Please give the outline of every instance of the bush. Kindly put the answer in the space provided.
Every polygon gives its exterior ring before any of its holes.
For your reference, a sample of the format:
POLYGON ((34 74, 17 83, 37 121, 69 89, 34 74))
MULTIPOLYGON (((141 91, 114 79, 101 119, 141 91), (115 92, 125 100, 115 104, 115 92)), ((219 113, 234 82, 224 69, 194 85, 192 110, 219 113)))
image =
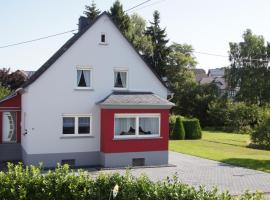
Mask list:
POLYGON ((182 120, 181 121, 181 117, 177 117, 175 123, 174 128, 172 132, 171 139, 178 140, 184 140, 185 138, 185 131, 182 120))
MULTIPOLYGON (((15 199, 18 200, 86 200, 106 200, 110 199, 123 200, 129 199, 158 200, 176 200, 181 199, 186 200, 190 199, 205 200, 231 200, 236 198, 227 193, 220 193, 216 190, 209 191, 201 187, 197 189, 182 183, 175 176, 172 180, 168 178, 162 181, 153 182, 145 176, 137 178, 131 175, 127 172, 124 176, 117 173, 109 174, 103 174, 101 173, 97 176, 91 177, 88 172, 80 170, 77 172, 69 170, 68 165, 58 166, 55 170, 44 173, 40 168, 31 166, 25 168, 21 165, 10 165, 9 167, 8 172, 0 172, 0 199, 11 200, 15 199)), ((239 199, 245 200, 258 199, 262 199, 261 195, 257 194, 245 193, 239 199)))
POLYGON ((213 126, 217 129, 220 129, 225 131, 243 133, 250 133, 255 126, 262 120, 262 117, 263 109, 256 105, 248 105, 242 102, 222 101, 218 101, 220 102, 215 102, 210 104, 208 113, 211 124, 213 126))
POLYGON ((197 119, 187 119, 183 120, 183 121, 186 137, 186 139, 201 139, 202 137, 202 133, 199 120, 197 119))
POLYGON ((254 146, 260 148, 266 149, 270 149, 270 118, 269 116, 265 118, 262 123, 259 124, 256 128, 251 134, 251 138, 252 144, 251 146, 254 146))

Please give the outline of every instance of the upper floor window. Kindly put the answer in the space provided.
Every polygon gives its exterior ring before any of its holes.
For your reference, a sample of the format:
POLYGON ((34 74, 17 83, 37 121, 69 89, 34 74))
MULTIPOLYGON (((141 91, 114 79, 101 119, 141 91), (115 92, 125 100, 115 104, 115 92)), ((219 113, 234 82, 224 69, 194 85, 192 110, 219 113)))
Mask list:
POLYGON ((107 35, 106 33, 101 33, 100 36, 99 44, 103 45, 107 45, 108 44, 107 35))
POLYGON ((92 87, 91 82, 91 69, 89 68, 83 68, 79 67, 81 68, 77 68, 77 87, 80 88, 90 88, 92 87))
POLYGON ((128 71, 126 70, 114 70, 114 88, 119 89, 127 89, 128 85, 128 71))

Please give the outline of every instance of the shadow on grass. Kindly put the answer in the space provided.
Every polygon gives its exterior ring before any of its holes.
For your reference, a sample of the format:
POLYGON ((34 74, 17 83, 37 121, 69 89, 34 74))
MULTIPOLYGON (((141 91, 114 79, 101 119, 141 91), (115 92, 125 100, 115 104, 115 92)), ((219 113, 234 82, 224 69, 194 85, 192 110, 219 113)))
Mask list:
MULTIPOLYGON (((233 144, 228 142, 227 144, 227 142, 223 142, 211 140, 204 139, 204 141, 206 141, 212 143, 222 144, 227 145, 239 147, 247 147, 245 145, 241 144, 233 144)), ((238 142, 240 143, 241 142, 237 141, 238 142)))
POLYGON ((270 173, 270 157, 269 160, 259 160, 255 159, 237 158, 231 158, 227 159, 221 160, 221 162, 232 165, 237 166, 243 167, 246 168, 258 170, 270 173))

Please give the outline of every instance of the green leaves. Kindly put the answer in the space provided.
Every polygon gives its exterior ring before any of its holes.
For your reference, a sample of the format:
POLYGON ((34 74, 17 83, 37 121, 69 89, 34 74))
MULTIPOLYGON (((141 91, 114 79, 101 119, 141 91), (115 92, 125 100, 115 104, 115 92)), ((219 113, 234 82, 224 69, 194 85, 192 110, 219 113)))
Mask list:
POLYGON ((270 102, 270 96, 269 92, 270 88, 270 68, 268 67, 269 63, 270 55, 270 47, 264 40, 263 36, 253 34, 249 29, 244 32, 243 37, 244 41, 237 43, 230 43, 230 60, 231 64, 227 72, 226 77, 230 88, 241 88, 237 94, 237 99, 251 104, 256 104, 263 105, 270 102))
MULTIPOLYGON (((146 176, 141 176, 137 178, 131 175, 128 171, 125 175, 121 175, 118 173, 101 173, 96 177, 91 177, 88 172, 82 170, 74 171, 69 169, 68 165, 60 166, 60 165, 54 170, 47 171, 42 171, 41 167, 34 167, 32 166, 24 168, 22 164, 17 165, 9 164, 9 168, 7 172, 0 172, 0 199, 11 200, 71 200, 107 200, 112 197, 112 191, 116 194, 113 199, 120 200, 132 199, 151 200, 176 200, 180 199, 187 200, 194 199, 215 200, 230 200, 235 198, 226 193, 221 193, 219 194, 217 190, 207 191, 202 187, 198 190, 180 182, 176 176, 157 182, 153 182, 146 176)), ((241 199, 245 200, 252 199, 259 199, 260 195, 256 194, 246 193, 241 199)))

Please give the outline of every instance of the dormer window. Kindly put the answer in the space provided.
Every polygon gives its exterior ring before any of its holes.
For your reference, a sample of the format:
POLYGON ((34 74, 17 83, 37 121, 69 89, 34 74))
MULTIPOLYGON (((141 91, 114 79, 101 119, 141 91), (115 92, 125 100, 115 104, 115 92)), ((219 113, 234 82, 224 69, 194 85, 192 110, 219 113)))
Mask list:
POLYGON ((90 68, 86 68, 78 67, 77 70, 77 88, 84 89, 90 89, 92 87, 91 82, 91 72, 92 72, 90 68))
POLYGON ((127 89, 128 85, 128 71, 126 70, 121 70, 117 69, 115 70, 114 71, 114 88, 117 89, 127 89))

